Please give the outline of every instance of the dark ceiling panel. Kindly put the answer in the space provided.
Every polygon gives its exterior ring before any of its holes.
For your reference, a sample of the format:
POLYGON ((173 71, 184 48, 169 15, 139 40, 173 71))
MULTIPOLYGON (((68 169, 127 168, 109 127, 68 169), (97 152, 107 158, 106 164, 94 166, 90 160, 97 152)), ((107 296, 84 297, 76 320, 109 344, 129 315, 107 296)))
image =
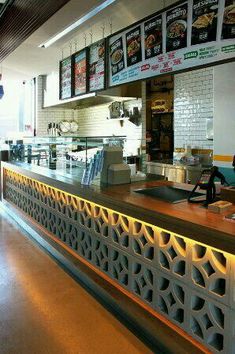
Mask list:
POLYGON ((0 62, 2 61, 20 45, 24 41, 45 22, 57 11, 67 3, 71 0, 9 0, 4 4, 5 9, 0 18, 0 62))

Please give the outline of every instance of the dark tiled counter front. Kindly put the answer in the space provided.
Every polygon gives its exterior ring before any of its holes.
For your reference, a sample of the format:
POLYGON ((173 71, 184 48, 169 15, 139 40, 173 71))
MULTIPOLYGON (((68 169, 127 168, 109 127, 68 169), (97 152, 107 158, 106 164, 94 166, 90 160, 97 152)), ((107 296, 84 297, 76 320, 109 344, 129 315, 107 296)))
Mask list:
POLYGON ((186 203, 172 204, 155 200, 135 193, 135 189, 162 184, 167 182, 149 182, 108 188, 90 187, 83 187, 74 181, 53 175, 38 168, 28 168, 22 165, 13 165, 3 162, 2 168, 3 202, 15 207, 50 233, 53 238, 83 259, 131 296, 155 313, 163 316, 173 324, 215 353, 234 353, 233 343, 235 339, 233 330, 235 322, 234 283, 235 255, 235 224, 224 221, 223 216, 213 214, 197 205, 190 205, 186 203))

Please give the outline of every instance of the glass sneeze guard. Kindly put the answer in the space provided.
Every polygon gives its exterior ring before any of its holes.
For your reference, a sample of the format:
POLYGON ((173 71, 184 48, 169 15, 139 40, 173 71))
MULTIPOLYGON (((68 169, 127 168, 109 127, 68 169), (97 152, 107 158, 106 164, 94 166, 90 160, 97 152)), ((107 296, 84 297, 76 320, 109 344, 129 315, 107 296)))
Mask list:
MULTIPOLYGON (((94 157, 99 151, 103 150, 104 146, 117 146, 123 149, 123 160, 131 166, 137 165, 137 170, 139 165, 141 141, 137 139, 128 139, 124 136, 112 136, 90 137, 69 136, 61 137, 27 137, 20 140, 9 140, 3 143, 7 143, 9 147, 9 157, 10 161, 27 163, 55 170, 57 174, 64 176, 76 178, 76 179, 81 182, 84 171, 89 165, 94 157)), ((99 179, 98 175, 94 182, 99 179)))

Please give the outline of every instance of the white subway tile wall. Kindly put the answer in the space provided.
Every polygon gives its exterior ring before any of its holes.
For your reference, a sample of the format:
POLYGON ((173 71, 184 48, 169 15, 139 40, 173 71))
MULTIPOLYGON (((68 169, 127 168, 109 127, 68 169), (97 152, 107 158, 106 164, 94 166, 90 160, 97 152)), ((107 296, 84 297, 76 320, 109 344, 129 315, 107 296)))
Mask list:
POLYGON ((214 113, 213 80, 213 68, 206 68, 198 70, 175 75, 174 82, 174 148, 182 148, 186 145, 190 145, 192 148, 207 149, 213 149, 213 141, 207 140, 206 135, 206 124, 207 118, 213 118, 214 113))
MULTIPOLYGON (((70 109, 43 108, 43 94, 45 78, 44 76, 39 76, 37 80, 38 99, 37 106, 37 135, 42 136, 47 135, 47 129, 48 123, 52 122, 59 123, 62 119, 71 120, 75 119, 78 123, 79 127, 78 136, 106 136, 119 135, 126 136, 130 139, 138 139, 141 146, 142 130, 142 124, 138 126, 125 119, 122 127, 119 120, 112 120, 108 119, 109 115, 108 104, 100 105, 76 110, 70 109)), ((141 110, 142 100, 134 101, 129 103, 130 107, 138 105, 141 110)), ((142 118, 145 117, 142 113, 142 118)))

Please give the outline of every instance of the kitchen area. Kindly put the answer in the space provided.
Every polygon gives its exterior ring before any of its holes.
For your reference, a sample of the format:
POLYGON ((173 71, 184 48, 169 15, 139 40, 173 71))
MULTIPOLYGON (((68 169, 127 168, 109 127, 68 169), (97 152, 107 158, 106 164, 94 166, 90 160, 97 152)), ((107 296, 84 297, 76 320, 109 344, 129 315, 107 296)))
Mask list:
POLYGON ((147 107, 146 118, 147 130, 146 135, 147 155, 147 172, 161 176, 171 181, 195 184, 200 176, 203 169, 212 167, 213 159, 213 118, 214 114, 213 97, 213 69, 203 69, 190 73, 171 75, 152 80, 147 85, 147 107), (201 92, 203 87, 204 93, 201 92))

